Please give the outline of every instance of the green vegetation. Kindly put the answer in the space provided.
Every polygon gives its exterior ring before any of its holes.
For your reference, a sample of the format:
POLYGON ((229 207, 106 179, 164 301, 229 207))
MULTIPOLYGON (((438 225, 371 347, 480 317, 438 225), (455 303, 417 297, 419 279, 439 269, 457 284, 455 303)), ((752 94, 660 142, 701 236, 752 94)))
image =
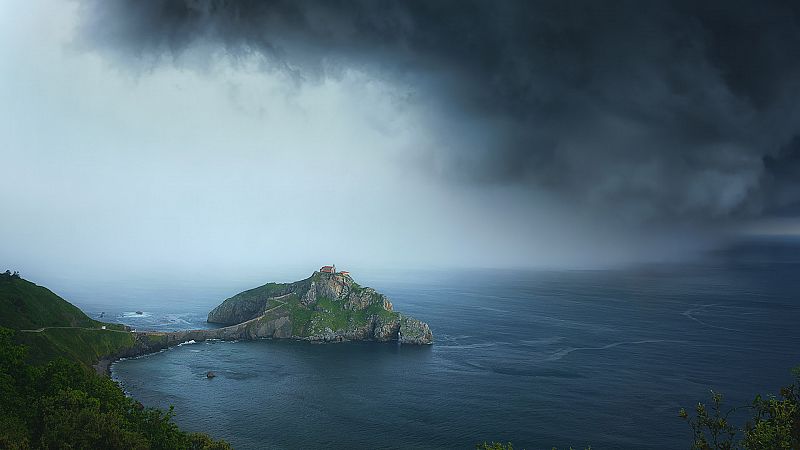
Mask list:
POLYGON ((312 278, 308 278, 294 283, 270 283, 251 289, 247 290, 227 299, 215 309, 210 312, 208 321, 212 323, 218 323, 226 325, 234 325, 253 318, 259 315, 268 308, 269 299, 294 293, 301 297, 307 292, 311 284, 312 278))
POLYGON ((43 364, 59 357, 63 357, 90 366, 104 356, 115 354, 134 345, 134 338, 123 325, 103 323, 90 318, 78 308, 49 290, 21 278, 18 273, 0 273, 0 326, 21 331, 15 334, 15 342, 27 346, 27 362, 35 364, 43 364))
POLYGON ((8 271, 0 274, 0 326, 13 329, 36 329, 44 327, 99 327, 105 324, 91 319, 78 308, 47 289, 23 279, 18 274, 8 271))
POLYGON ((285 300, 285 306, 292 320, 293 329, 292 333, 296 336, 307 336, 323 334, 327 328, 333 331, 339 331, 356 328, 367 323, 370 316, 378 316, 386 320, 399 319, 399 313, 385 310, 381 302, 372 303, 364 309, 358 310, 347 309, 341 300, 336 300, 325 297, 318 298, 315 304, 309 308, 301 304, 298 295, 292 295, 285 300))
POLYGON ((370 316, 378 316, 388 321, 388 320, 399 319, 400 316, 399 313, 393 311, 389 311, 383 308, 382 302, 378 301, 380 302, 373 303, 363 310, 359 311, 361 320, 366 320, 370 316))
MULTIPOLYGON (((47 289, 20 278, 18 273, 0 273, 0 400, 0 448, 21 449, 56 448, 158 449, 230 449, 225 441, 216 441, 203 434, 182 432, 172 421, 173 412, 143 407, 140 403, 125 396, 117 384, 107 377, 96 375, 90 366, 102 358, 132 347, 135 343, 134 336, 122 325, 105 323, 93 320, 76 307, 47 289)), ((151 341, 158 341, 161 336, 147 336, 151 341)))
POLYGON ((487 442, 484 442, 480 444, 476 445, 476 450, 513 450, 513 446, 511 442, 505 444, 498 442, 491 441, 491 443, 487 442))
POLYGON ((309 323, 308 331, 315 334, 322 332, 327 328, 335 331, 346 329, 354 317, 353 311, 346 310, 342 307, 341 303, 326 297, 322 297, 317 300, 312 317, 309 323))
MULTIPOLYGON (((690 415, 685 409, 680 409, 679 416, 689 424, 693 433, 691 448, 697 450, 732 450, 736 449, 751 450, 785 450, 800 449, 800 366, 792 371, 795 378, 795 383, 781 389, 779 397, 771 396, 765 397, 757 395, 751 404, 727 409, 723 408, 723 396, 712 391, 710 408, 701 402, 696 405, 694 415, 690 415), (732 417, 746 412, 749 417, 742 426, 736 426, 731 421, 732 417)), ((475 447, 479 450, 513 450, 512 443, 490 442, 482 442, 475 447)))
MULTIPOLYGON (((513 450, 513 446, 511 442, 505 443, 491 441, 493 442, 484 442, 476 445, 476 450, 513 450)), ((591 450, 591 446, 585 448, 585 450, 591 450)), ((558 450, 557 447, 552 447, 552 450, 558 450)), ((573 450, 573 447, 569 447, 569 450, 573 450)))
POLYGON ((156 334, 150 333, 139 337, 149 343, 151 346, 164 345, 167 343, 167 336, 164 334, 156 334))
POLYGON ((224 301, 216 310, 232 312, 219 321, 223 323, 238 323, 259 315, 264 311, 271 311, 267 315, 275 318, 288 314, 291 320, 293 335, 302 337, 325 334, 326 328, 335 332, 355 329, 368 324, 371 316, 378 316, 386 322, 400 319, 398 313, 383 308, 383 295, 358 285, 348 277, 349 292, 360 297, 369 299, 367 306, 362 309, 353 310, 346 306, 346 298, 339 299, 318 295, 312 305, 304 305, 301 301, 310 288, 312 282, 317 282, 318 286, 329 282, 329 277, 317 272, 307 279, 292 283, 269 283, 241 293, 224 301), (273 300, 276 296, 280 300, 273 300))
MULTIPOLYGON (((350 276, 314 272, 309 278, 291 283, 269 283, 240 293, 227 299, 209 313, 208 322, 235 325, 263 316, 267 320, 262 323, 288 317, 291 324, 291 332, 285 329, 281 332, 287 337, 304 338, 326 340, 334 339, 371 338, 377 333, 381 340, 389 339, 399 327, 408 325, 408 318, 401 318, 400 314, 386 309, 388 300, 381 294, 370 288, 360 286, 350 276)), ((413 323, 422 330, 419 340, 431 339, 427 325, 413 323)))
POLYGON ((31 332, 18 332, 15 341, 28 347, 28 362, 35 364, 42 364, 61 357, 90 366, 105 356, 116 354, 134 345, 134 337, 131 332, 106 330, 84 329, 68 329, 52 328, 37 333, 31 332))
POLYGON ((166 412, 151 408, 145 408, 133 399, 126 397, 117 384, 108 378, 98 376, 82 365, 59 358, 39 367, 25 363, 27 347, 13 343, 15 331, 0 327, 0 442, 0 448, 19 449, 73 448, 134 449, 230 449, 225 441, 216 441, 204 434, 183 432, 172 422, 173 410, 166 412))
POLYGON ((679 416, 688 422, 693 432, 692 448, 700 450, 757 449, 800 449, 800 367, 793 370, 795 381, 792 385, 782 388, 779 397, 771 396, 764 398, 759 395, 748 405, 723 410, 723 395, 712 392, 712 401, 710 409, 700 402, 695 408, 695 415, 691 417, 685 409, 680 409, 679 416), (750 417, 743 426, 738 427, 731 423, 730 417, 738 412, 750 412, 750 417))

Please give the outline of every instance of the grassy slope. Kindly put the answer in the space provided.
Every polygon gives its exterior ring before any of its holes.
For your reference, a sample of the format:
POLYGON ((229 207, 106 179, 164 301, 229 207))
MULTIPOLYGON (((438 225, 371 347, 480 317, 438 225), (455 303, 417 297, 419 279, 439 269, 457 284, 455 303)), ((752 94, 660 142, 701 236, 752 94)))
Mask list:
POLYGON ((14 340, 18 343, 29 346, 28 361, 32 363, 44 363, 61 356, 90 366, 103 356, 111 354, 133 345, 134 337, 129 333, 117 332, 111 330, 124 330, 124 326, 117 324, 108 324, 91 319, 78 308, 47 289, 18 277, 10 277, 0 274, 0 326, 17 330, 51 327, 81 327, 79 328, 51 328, 37 333, 31 332, 16 332, 14 340), (99 330, 102 325, 107 325, 107 330, 99 330))
POLYGON ((80 309, 61 298, 48 289, 40 286, 18 277, 9 277, 2 275, 0 279, 0 326, 13 329, 35 329, 43 327, 60 326, 97 327, 102 324, 85 315, 80 309))
POLYGON ((311 310, 301 304, 298 297, 291 296, 286 303, 292 322, 294 336, 301 336, 318 335, 324 332, 325 328, 329 328, 334 331, 338 331, 355 328, 366 325, 369 317, 375 315, 388 319, 400 317, 398 313, 383 309, 382 304, 376 303, 363 310, 354 311, 344 308, 341 302, 326 298, 320 298, 311 310))
POLYGON ((28 362, 34 364, 43 364, 60 356, 87 365, 92 365, 103 357, 117 352, 122 349, 131 347, 134 343, 133 333, 104 330, 81 329, 50 329, 37 333, 16 333, 15 342, 28 346, 28 362))
POLYGON ((296 293, 301 296, 307 291, 311 281, 311 278, 291 283, 270 283, 251 289, 242 292, 232 297, 227 299, 214 310, 220 309, 227 312, 222 314, 227 318, 234 317, 238 320, 230 321, 211 322, 228 325, 233 325, 254 317, 267 308, 267 300, 272 297, 278 297, 290 293, 296 293))
MULTIPOLYGON (((248 317, 252 317, 260 311, 272 308, 283 303, 284 305, 268 315, 276 318, 288 312, 292 325, 292 335, 302 337, 323 334, 326 328, 336 331, 358 328, 367 324, 370 316, 379 316, 387 320, 398 319, 399 313, 385 310, 382 305, 382 299, 376 297, 380 295, 374 292, 375 302, 364 310, 354 311, 345 308, 341 301, 323 297, 318 299, 316 303, 309 308, 301 304, 300 299, 306 293, 312 281, 320 281, 321 275, 316 272, 312 277, 293 283, 270 283, 243 292, 226 300, 223 304, 236 305, 244 310, 248 311, 248 317), (275 303, 267 304, 270 297, 276 297, 289 292, 293 293, 275 303)), ((350 289, 355 293, 362 294, 365 289, 353 281, 350 289)))

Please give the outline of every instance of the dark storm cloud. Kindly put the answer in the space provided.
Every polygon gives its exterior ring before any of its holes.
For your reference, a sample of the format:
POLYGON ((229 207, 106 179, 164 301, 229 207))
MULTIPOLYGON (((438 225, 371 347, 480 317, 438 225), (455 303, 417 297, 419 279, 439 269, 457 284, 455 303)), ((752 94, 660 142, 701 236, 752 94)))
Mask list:
POLYGON ((766 174, 762 189, 758 194, 769 199, 769 201, 764 202, 767 206, 765 213, 773 215, 800 216, 800 137, 796 137, 775 156, 766 156, 764 160, 766 170, 766 174))
POLYGON ((82 9, 82 34, 91 44, 133 63, 156 64, 180 55, 197 45, 218 45, 234 56, 263 55, 266 70, 285 70, 301 81, 337 77, 343 68, 355 68, 415 89, 415 101, 431 102, 439 141, 429 170, 465 183, 506 184, 551 192, 573 205, 612 210, 639 220, 724 218, 796 211, 800 194, 797 184, 800 125, 800 7, 790 2, 620 2, 324 1, 99 1, 85 2, 82 9))

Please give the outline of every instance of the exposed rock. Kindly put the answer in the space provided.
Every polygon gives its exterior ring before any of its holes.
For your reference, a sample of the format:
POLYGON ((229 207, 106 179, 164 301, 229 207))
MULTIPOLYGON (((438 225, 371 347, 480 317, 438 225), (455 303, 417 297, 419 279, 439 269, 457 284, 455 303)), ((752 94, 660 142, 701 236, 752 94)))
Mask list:
POLYGON ((300 302, 305 306, 309 306, 313 305, 316 301, 317 297, 316 282, 312 281, 309 288, 303 296, 300 302))
POLYGON ((232 325, 218 330, 209 330, 204 333, 220 339, 251 339, 263 337, 278 338, 292 338, 313 341, 336 342, 347 340, 367 340, 386 341, 399 339, 401 343, 414 344, 428 344, 432 342, 432 334, 427 324, 402 316, 393 310, 393 305, 387 297, 371 288, 361 287, 348 275, 313 272, 311 277, 297 282, 284 284, 272 283, 240 293, 228 299, 209 313, 208 322, 232 325))
POLYGON ((409 317, 404 316, 400 318, 399 335, 399 342, 402 344, 431 344, 433 339, 431 330, 427 324, 409 317))
POLYGON ((400 319, 394 318, 387 320, 379 316, 374 318, 373 335, 374 339, 380 341, 398 340, 398 332, 400 328, 400 319))

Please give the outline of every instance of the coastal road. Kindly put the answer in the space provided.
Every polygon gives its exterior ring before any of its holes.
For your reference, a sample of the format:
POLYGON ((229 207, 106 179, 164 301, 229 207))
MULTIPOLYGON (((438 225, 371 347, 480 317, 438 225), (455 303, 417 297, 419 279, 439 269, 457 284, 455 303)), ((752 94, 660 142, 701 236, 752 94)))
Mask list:
MULTIPOLYGON (((108 328, 104 329, 95 327, 79 327, 53 326, 51 327, 44 327, 36 329, 23 329, 18 331, 32 333, 39 333, 49 329, 78 329, 102 331, 108 331, 122 333, 137 333, 153 335, 164 335, 171 332, 157 331, 130 331, 110 329, 108 328)), ((287 294, 282 296, 270 298, 271 300, 280 304, 266 310, 259 316, 241 323, 223 328, 221 329, 238 327, 261 319, 268 313, 285 306, 287 304, 277 299, 286 297, 291 294, 287 294)), ((205 331, 203 330, 190 330, 193 331, 205 331)))
POLYGON ((81 327, 72 327, 56 326, 51 327, 45 327, 37 329, 22 329, 17 331, 23 332, 38 333, 50 329, 80 329, 102 331, 107 331, 123 333, 130 333, 130 331, 119 330, 111 329, 106 328, 106 329, 99 328, 81 327))

